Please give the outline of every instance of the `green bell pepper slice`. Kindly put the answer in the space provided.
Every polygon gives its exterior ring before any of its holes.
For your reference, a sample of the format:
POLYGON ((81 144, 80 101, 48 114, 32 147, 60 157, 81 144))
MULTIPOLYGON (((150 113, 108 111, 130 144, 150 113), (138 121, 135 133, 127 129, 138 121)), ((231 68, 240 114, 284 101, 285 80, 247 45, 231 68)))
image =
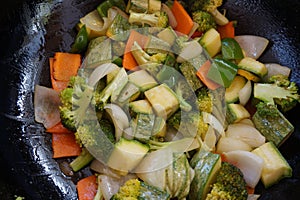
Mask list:
POLYGON ((228 87, 229 87, 237 73, 238 67, 236 64, 225 59, 218 58, 214 58, 210 69, 207 75, 210 79, 219 84, 222 85, 227 88, 228 87))
POLYGON ((233 59, 240 59, 244 58, 244 55, 242 49, 237 41, 233 38, 225 38, 221 40, 221 49, 222 55, 224 59, 232 60, 233 59))
POLYGON ((78 32, 74 42, 72 45, 71 49, 71 53, 80 53, 86 50, 88 43, 88 35, 87 30, 85 25, 84 25, 80 28, 79 32, 78 32))

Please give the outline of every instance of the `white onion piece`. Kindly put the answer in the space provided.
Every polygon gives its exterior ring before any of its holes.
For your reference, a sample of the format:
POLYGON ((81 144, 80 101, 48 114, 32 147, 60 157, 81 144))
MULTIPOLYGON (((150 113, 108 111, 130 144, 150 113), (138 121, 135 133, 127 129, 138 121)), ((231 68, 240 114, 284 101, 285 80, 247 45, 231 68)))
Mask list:
POLYGON ((259 194, 248 194, 247 200, 258 200, 260 196, 259 194))
POLYGON ((216 148, 216 152, 218 153, 231 152, 229 151, 239 150, 250 151, 252 150, 251 146, 244 142, 240 140, 235 138, 225 137, 221 137, 218 142, 216 148))
POLYGON ((115 104, 108 104, 104 106, 105 111, 108 113, 112 120, 115 128, 115 135, 116 141, 119 141, 120 137, 121 137, 124 130, 125 129, 129 127, 129 121, 128 117, 124 111, 121 107, 115 104))
POLYGON ((238 139, 248 144, 253 148, 259 147, 260 146, 265 143, 266 139, 265 138, 255 127, 245 124, 239 123, 234 123, 236 124, 232 124, 228 125, 226 132, 226 136, 238 139))
POLYGON ((217 138, 215 132, 212 127, 213 126, 209 126, 209 127, 206 133, 203 141, 209 149, 210 151, 214 151, 215 150, 215 146, 217 141, 217 138))
POLYGON ((94 87, 98 81, 106 75, 114 71, 115 70, 119 69, 119 68, 116 64, 112 63, 104 63, 106 64, 101 64, 101 65, 94 69, 90 76, 88 81, 88 85, 94 87))
POLYGON ((268 81, 269 77, 272 77, 270 76, 281 74, 288 77, 290 76, 291 69, 289 67, 283 66, 279 64, 275 63, 265 63, 266 68, 267 66, 268 71, 267 75, 263 78, 264 81, 268 81))
POLYGON ((248 186, 252 187, 250 188, 255 188, 260 179, 263 167, 264 162, 262 158, 251 152, 247 151, 236 150, 238 151, 233 151, 227 152, 223 154, 225 156, 225 160, 233 164, 241 170, 244 176, 244 178, 248 186))
POLYGON ((38 122, 43 124, 46 129, 52 127, 57 124, 61 120, 60 117, 59 105, 61 105, 61 102, 59 96, 59 92, 47 87, 39 85, 35 85, 34 92, 34 110, 35 120, 38 122))
POLYGON ((199 24, 195 22, 193 22, 193 26, 191 30, 188 35, 189 38, 196 32, 199 26, 199 24))
POLYGON ((252 85, 250 80, 249 79, 242 89, 238 92, 239 98, 239 100, 240 104, 244 106, 249 100, 251 96, 252 92, 252 85))
POLYGON ((202 112, 203 116, 203 119, 204 123, 207 123, 213 127, 220 135, 224 135, 224 128, 220 122, 216 117, 211 114, 206 112, 202 112))
POLYGON ((162 3, 162 8, 161 6, 162 11, 166 12, 168 16, 169 21, 169 25, 173 28, 175 28, 177 26, 177 22, 175 17, 171 10, 166 4, 162 3))
POLYGON ((102 162, 98 161, 100 160, 94 159, 93 160, 90 165, 90 168, 94 171, 100 174, 103 174, 111 177, 114 178, 118 179, 121 178, 121 175, 118 173, 119 172, 111 168, 107 165, 102 162))
POLYGON ((252 120, 248 118, 246 118, 241 120, 237 123, 240 123, 252 126, 252 127, 256 127, 255 126, 252 120))
POLYGON ((263 37, 254 35, 239 35, 234 37, 234 39, 238 42, 241 47, 245 52, 246 56, 249 57, 256 59, 258 59, 262 54, 265 50, 268 44, 269 44, 269 40, 263 37))

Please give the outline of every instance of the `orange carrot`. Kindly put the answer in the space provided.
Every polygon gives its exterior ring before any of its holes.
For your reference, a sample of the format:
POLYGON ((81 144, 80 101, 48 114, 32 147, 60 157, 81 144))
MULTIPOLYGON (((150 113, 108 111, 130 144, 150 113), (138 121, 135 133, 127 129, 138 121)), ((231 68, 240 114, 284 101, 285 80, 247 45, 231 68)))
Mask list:
POLYGON ((93 200, 97 192, 97 186, 98 188, 97 182, 97 178, 95 175, 91 175, 82 179, 77 182, 77 186, 78 199, 81 200, 93 200))
POLYGON ((176 0, 175 0, 171 8, 171 10, 177 22, 177 27, 176 25, 175 30, 181 33, 188 35, 190 32, 194 24, 192 19, 188 13, 182 5, 181 3, 176 0))
POLYGON ((235 30, 234 23, 235 22, 231 21, 229 22, 225 25, 219 26, 218 25, 217 30, 220 34, 221 39, 226 38, 234 38, 235 34, 235 30))
POLYGON ((52 133, 52 142, 53 154, 53 158, 70 157, 74 156, 78 156, 81 152, 81 149, 80 145, 76 142, 75 135, 72 133, 52 133))
POLYGON ((55 80, 62 81, 69 81, 70 77, 76 75, 79 68, 81 64, 81 56, 80 54, 76 54, 63 52, 56 52, 54 56, 53 67, 53 77, 55 80))
POLYGON ((212 63, 208 60, 198 69, 197 74, 197 75, 204 84, 210 89, 214 90, 220 87, 220 85, 208 78, 207 75, 209 71, 211 64, 212 63))
POLYGON ((148 39, 148 37, 142 34, 141 34, 134 30, 131 30, 130 34, 125 47, 125 52, 124 52, 122 64, 125 69, 130 70, 131 70, 137 67, 138 65, 133 56, 131 53, 131 49, 135 40, 142 48, 144 47, 146 42, 148 39))
POLYGON ((57 91, 60 91, 67 87, 68 83, 68 81, 60 81, 55 79, 53 75, 54 75, 53 70, 53 68, 54 58, 50 57, 52 58, 49 58, 50 72, 50 76, 51 80, 52 88, 57 91))
POLYGON ((46 132, 51 133, 74 133, 72 132, 63 126, 61 122, 60 122, 54 126, 50 128, 46 129, 46 132))

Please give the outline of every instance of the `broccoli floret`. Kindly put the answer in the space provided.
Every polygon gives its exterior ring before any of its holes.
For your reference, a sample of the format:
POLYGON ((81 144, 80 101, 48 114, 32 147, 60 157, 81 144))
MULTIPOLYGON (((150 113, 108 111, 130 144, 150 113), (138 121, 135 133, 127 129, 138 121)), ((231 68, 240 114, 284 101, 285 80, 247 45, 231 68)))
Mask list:
POLYGON ((139 193, 140 195, 140 190, 141 186, 140 181, 137 179, 131 179, 127 181, 119 188, 119 189, 117 193, 113 195, 112 200, 117 200, 132 199, 138 199, 139 193))
POLYGON ((273 104, 277 105, 278 109, 283 112, 286 112, 290 110, 296 106, 300 101, 300 96, 298 93, 298 87, 295 82, 290 81, 287 76, 280 75, 276 75, 271 77, 270 77, 269 81, 271 82, 269 83, 265 83, 255 84, 254 87, 254 97, 263 101, 273 104))
POLYGON ((121 91, 128 81, 128 78, 126 70, 124 68, 120 68, 118 72, 111 82, 110 81, 108 85, 106 85, 102 91, 96 92, 94 93, 93 98, 91 104, 96 107, 97 112, 101 112, 102 111, 109 100, 113 101, 117 99, 112 99, 112 96, 116 97, 121 91))
POLYGON ((66 88, 60 92, 60 97, 62 104, 59 108, 60 110, 60 115, 63 126, 72 131, 75 132, 78 125, 81 119, 85 114, 90 102, 91 98, 93 94, 93 88, 87 85, 83 77, 77 76, 73 76, 75 77, 71 77, 70 81, 67 88, 66 88))
POLYGON ((152 27, 166 28, 168 26, 169 22, 168 15, 167 16, 166 12, 160 11, 159 12, 151 13, 152 14, 147 13, 143 13, 131 12, 129 16, 129 23, 134 24, 138 24, 143 26, 146 24, 152 27))
POLYGON ((128 200, 147 199, 157 199, 166 200, 170 198, 170 196, 167 192, 163 191, 156 187, 148 184, 138 179, 129 179, 119 188, 118 192, 113 195, 111 199, 112 200, 128 200))
POLYGON ((82 122, 83 123, 78 126, 77 130, 75 133, 75 138, 76 140, 81 146, 86 148, 95 158, 104 161, 102 162, 106 162, 114 148, 114 143, 112 143, 110 138, 112 138, 111 134, 115 134, 111 132, 110 133, 111 129, 106 126, 101 126, 104 122, 103 123, 99 123, 98 119, 87 119, 82 122))
POLYGON ((200 10, 192 13, 192 17, 193 21, 199 24, 199 27, 197 29, 198 31, 203 33, 212 28, 217 28, 216 23, 212 15, 209 13, 205 11, 200 11, 200 10))
POLYGON ((201 112, 203 112, 212 113, 213 107, 213 99, 212 95, 210 91, 207 87, 201 87, 200 89, 196 91, 197 101, 198 107, 201 112))
POLYGON ((217 8, 221 6, 223 2, 222 0, 195 0, 191 2, 190 5, 191 12, 199 11, 200 10, 208 12, 213 16, 217 24, 222 25, 224 25, 228 23, 229 22, 227 18, 222 14, 219 12, 217 8))
POLYGON ((222 5, 223 1, 221 0, 195 0, 191 2, 191 11, 202 10, 209 12, 213 11, 222 5))
POLYGON ((158 53, 151 55, 150 55, 142 49, 140 45, 136 42, 134 42, 132 47, 132 51, 131 52, 134 57, 136 61, 139 65, 143 65, 151 63, 157 63, 159 64, 164 63, 167 57, 167 54, 163 53, 158 53))
POLYGON ((206 134, 207 131, 209 127, 209 125, 203 121, 203 117, 201 113, 195 112, 194 111, 188 112, 183 112, 179 110, 175 113, 169 118, 168 117, 167 123, 168 125, 173 127, 183 134, 185 136, 191 136, 193 137, 197 135, 201 137, 206 134))
POLYGON ((231 164, 227 162, 222 162, 222 163, 221 167, 216 176, 216 182, 212 185, 212 189, 207 196, 207 200, 221 199, 232 200, 246 200, 248 196, 246 183, 243 177, 243 175, 239 168, 238 168, 231 164))

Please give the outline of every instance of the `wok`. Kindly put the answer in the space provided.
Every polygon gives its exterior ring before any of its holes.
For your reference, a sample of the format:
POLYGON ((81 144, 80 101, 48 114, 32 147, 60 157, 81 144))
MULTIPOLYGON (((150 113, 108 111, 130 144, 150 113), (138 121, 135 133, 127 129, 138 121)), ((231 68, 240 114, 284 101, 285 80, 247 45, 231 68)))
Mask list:
MULTIPOLYGON (((34 122, 33 103, 33 89, 35 84, 50 86, 48 66, 48 57, 52 56, 55 51, 68 51, 76 33, 73 28, 78 21, 78 19, 98 5, 100 1, 90 0, 83 1, 75 0, 54 0, 50 1, 40 0, 33 1, 27 0, 14 0, 7 2, 8 6, 1 6, 0 29, 1 33, 0 40, 0 95, 0 160, 1 166, 0 199, 15 199, 14 195, 25 196, 26 200, 33 199, 64 199, 69 200, 76 199, 76 188, 73 182, 90 173, 87 169, 71 177, 63 174, 61 168, 65 160, 60 158, 58 162, 52 159, 51 144, 51 135, 44 132, 43 126, 34 122)), ((228 8, 227 15, 229 19, 238 20, 237 34, 251 34, 258 35, 268 38, 270 42, 267 50, 260 59, 263 62, 275 62, 292 68, 291 79, 300 86, 300 0, 288 0, 284 1, 276 0, 252 1, 246 0, 224 1, 224 8, 228 8)), ((300 193, 300 120, 297 114, 300 110, 300 106, 288 113, 287 117, 295 126, 295 133, 279 148, 293 169, 293 176, 266 190, 261 183, 257 186, 257 193, 262 194, 261 199, 290 199, 288 200, 299 199, 300 193)))

